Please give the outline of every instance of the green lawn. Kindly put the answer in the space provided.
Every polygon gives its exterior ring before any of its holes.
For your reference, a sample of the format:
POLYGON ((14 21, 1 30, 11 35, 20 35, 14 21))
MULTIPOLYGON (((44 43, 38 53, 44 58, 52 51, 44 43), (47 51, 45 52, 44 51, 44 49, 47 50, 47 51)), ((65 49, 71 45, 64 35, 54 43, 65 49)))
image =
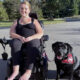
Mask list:
MULTIPOLYGON (((43 20, 44 25, 49 24, 53 24, 65 22, 64 20, 55 20, 57 19, 51 20, 47 20, 43 19, 42 22, 43 20)), ((11 26, 13 22, 5 21, 1 21, 0 23, 0 27, 10 27, 11 26)))
POLYGON ((55 24, 65 22, 64 20, 55 20, 49 21, 51 20, 47 20, 42 22, 46 25, 49 24, 55 24))
POLYGON ((1 21, 0 23, 0 27, 10 27, 11 26, 13 22, 11 22, 3 21, 5 22, 1 21))

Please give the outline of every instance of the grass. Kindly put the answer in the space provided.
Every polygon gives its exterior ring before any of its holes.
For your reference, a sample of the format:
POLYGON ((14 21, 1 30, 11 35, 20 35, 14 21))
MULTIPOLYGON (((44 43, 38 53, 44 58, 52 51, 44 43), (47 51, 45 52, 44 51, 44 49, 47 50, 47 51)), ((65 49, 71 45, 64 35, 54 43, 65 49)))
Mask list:
POLYGON ((64 20, 48 20, 44 21, 43 19, 43 22, 45 25, 50 24, 55 24, 65 22, 64 20))
MULTIPOLYGON (((44 25, 49 24, 53 24, 65 22, 65 21, 61 19, 56 19, 52 20, 40 19, 43 21, 44 25)), ((10 27, 11 26, 13 22, 5 21, 1 21, 0 23, 0 27, 10 27)))
POLYGON ((0 27, 10 27, 11 26, 13 22, 8 22, 10 21, 6 22, 8 21, 1 21, 0 23, 0 27))

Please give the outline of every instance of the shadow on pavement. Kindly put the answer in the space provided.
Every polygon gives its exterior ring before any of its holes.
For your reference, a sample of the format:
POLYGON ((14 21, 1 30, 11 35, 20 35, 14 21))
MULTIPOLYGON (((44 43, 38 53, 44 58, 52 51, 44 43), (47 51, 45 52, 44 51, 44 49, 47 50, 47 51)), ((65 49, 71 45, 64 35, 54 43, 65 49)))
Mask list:
POLYGON ((65 18, 66 23, 67 22, 71 22, 80 21, 80 18, 65 18))
POLYGON ((0 59, 0 80, 5 80, 5 78, 7 74, 7 60, 4 60, 0 59))
MULTIPOLYGON (((7 71, 8 67, 7 64, 7 60, 4 60, 0 59, 0 80, 5 80, 5 79, 7 76, 7 71)), ((56 78, 56 70, 49 70, 48 73, 48 79, 52 79, 51 80, 56 78)))
POLYGON ((0 27, 0 29, 9 29, 11 27, 0 27))
POLYGON ((56 77, 56 70, 49 70, 48 73, 48 79, 55 79, 56 77))

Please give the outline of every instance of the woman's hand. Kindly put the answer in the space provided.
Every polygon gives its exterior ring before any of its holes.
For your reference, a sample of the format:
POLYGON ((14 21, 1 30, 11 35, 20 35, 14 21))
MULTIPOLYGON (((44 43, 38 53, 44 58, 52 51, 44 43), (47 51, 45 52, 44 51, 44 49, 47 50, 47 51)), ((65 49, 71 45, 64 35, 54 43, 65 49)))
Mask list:
POLYGON ((21 37, 18 38, 22 41, 22 43, 28 42, 32 40, 32 37, 28 37, 26 38, 21 36, 21 37))
POLYGON ((21 37, 19 38, 22 42, 23 43, 24 43, 26 39, 25 37, 21 37))
POLYGON ((26 39, 25 37, 25 42, 28 42, 32 40, 32 37, 27 37, 26 39))

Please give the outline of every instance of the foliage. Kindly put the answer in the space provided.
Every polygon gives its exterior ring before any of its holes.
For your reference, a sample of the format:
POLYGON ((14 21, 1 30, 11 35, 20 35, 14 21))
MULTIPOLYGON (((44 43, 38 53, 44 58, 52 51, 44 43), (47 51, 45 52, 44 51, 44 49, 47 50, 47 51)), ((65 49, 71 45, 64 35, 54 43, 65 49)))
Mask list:
MULTIPOLYGON (((27 0, 30 1, 32 9, 31 11, 37 13, 38 17, 41 18, 43 17, 48 19, 51 20, 52 20, 57 17, 57 18, 61 17, 72 16, 80 14, 80 0, 27 0)), ((18 18, 20 16, 19 12, 19 8, 20 0, 3 0, 3 4, 6 10, 3 10, 6 12, 4 12, 7 16, 8 13, 9 19, 11 19, 12 20, 18 18), (7 14, 6 13, 7 11, 7 14)), ((1 12, 3 9, 1 9, 3 7, 0 7, 0 8, 1 12)), ((0 12, 0 17, 3 13, 0 12)))
POLYGON ((73 4, 74 14, 77 15, 78 15, 79 11, 78 5, 79 7, 78 2, 78 0, 73 0, 73 4))
POLYGON ((3 4, 6 9, 7 13, 8 13, 9 19, 13 20, 14 19, 15 19, 20 16, 19 13, 19 8, 20 0, 5 0, 3 4))
POLYGON ((4 20, 8 20, 8 16, 4 7, 3 6, 1 0, 0 2, 0 21, 4 20))
POLYGON ((31 12, 37 13, 38 17, 41 18, 43 17, 42 12, 41 6, 41 2, 40 2, 37 0, 30 0, 31 6, 31 10, 32 8, 31 12))
POLYGON ((72 5, 73 1, 74 0, 64 0, 66 1, 60 0, 62 4, 61 3, 61 8, 59 13, 60 17, 69 16, 73 15, 73 3, 72 5))
POLYGON ((46 1, 42 3, 44 3, 43 8, 42 7, 44 18, 46 16, 48 18, 58 17, 62 17, 69 16, 78 15, 80 11, 80 0, 46 0, 46 1))

